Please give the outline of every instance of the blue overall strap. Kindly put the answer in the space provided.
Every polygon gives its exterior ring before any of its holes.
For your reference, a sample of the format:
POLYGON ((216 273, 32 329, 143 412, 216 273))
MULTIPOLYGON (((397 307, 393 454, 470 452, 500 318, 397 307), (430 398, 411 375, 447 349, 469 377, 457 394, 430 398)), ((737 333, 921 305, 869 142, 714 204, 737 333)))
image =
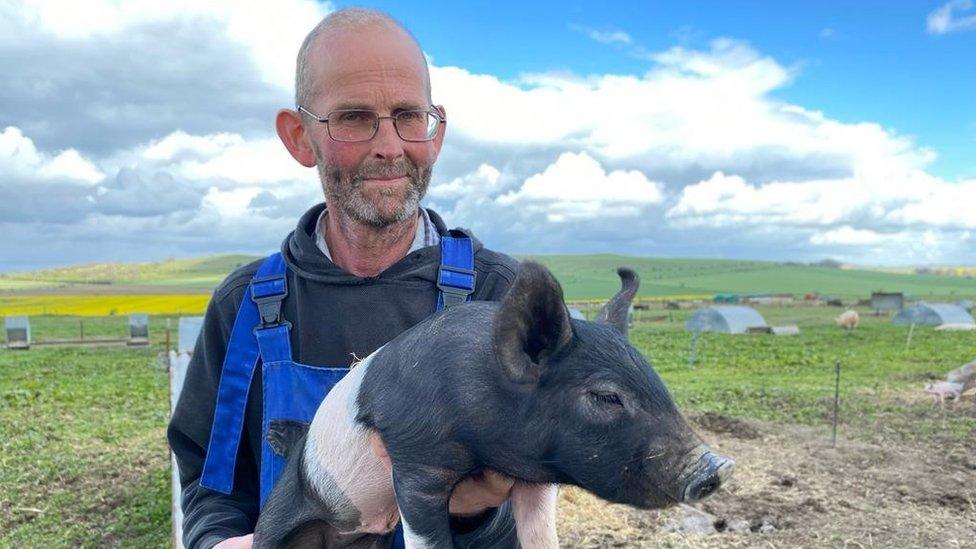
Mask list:
POLYGON ((472 240, 470 236, 461 231, 451 230, 448 235, 441 237, 441 260, 438 274, 437 287, 439 291, 436 310, 440 310, 467 301, 475 288, 474 251, 472 240))
POLYGON ((280 270, 271 275, 261 276, 256 276, 251 284, 253 300, 257 306, 260 314, 260 323, 254 323, 253 332, 256 338, 261 359, 264 364, 283 361, 291 361, 292 357, 289 332, 292 326, 287 320, 282 319, 280 312, 282 302, 288 294, 285 273, 285 266, 280 254, 277 255, 281 264, 280 270))
POLYGON ((287 294, 285 279, 286 266, 280 252, 268 257, 259 268, 246 291, 239 308, 232 331, 221 373, 212 428, 200 485, 225 494, 231 493, 249 389, 259 356, 258 343, 254 332, 256 326, 274 326, 278 321, 281 301, 287 294))

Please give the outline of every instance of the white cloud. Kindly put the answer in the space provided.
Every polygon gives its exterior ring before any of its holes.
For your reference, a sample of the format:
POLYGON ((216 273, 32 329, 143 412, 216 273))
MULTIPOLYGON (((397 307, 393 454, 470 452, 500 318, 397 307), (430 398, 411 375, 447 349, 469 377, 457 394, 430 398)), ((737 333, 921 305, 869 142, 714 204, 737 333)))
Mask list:
POLYGON ((828 119, 820 113, 771 99, 769 92, 790 82, 792 72, 741 42, 723 39, 714 41, 707 52, 675 47, 652 57, 658 64, 644 76, 598 75, 585 78, 553 74, 524 76, 516 82, 506 82, 489 75, 476 75, 457 67, 433 67, 432 76, 436 97, 447 105, 451 129, 480 142, 530 145, 559 144, 565 149, 587 149, 611 160, 654 158, 678 169, 702 165, 737 172, 743 164, 761 168, 764 162, 783 164, 829 164, 849 170, 851 165, 890 167, 892 162, 915 167, 931 161, 933 154, 873 123, 846 124, 828 119))
POLYGON ((203 200, 203 206, 212 210, 218 214, 221 218, 236 218, 248 216, 249 205, 254 198, 262 191, 257 187, 240 187, 225 191, 212 186, 203 200))
POLYGON ((275 184, 276 182, 300 180, 315 185, 318 180, 314 169, 302 167, 287 152, 276 136, 267 138, 246 140, 240 139, 226 145, 213 155, 200 159, 190 159, 181 162, 177 171, 189 178, 201 180, 221 178, 244 184, 275 184))
POLYGON ((287 2, 267 2, 259 0, 210 0, 206 2, 191 0, 174 0, 163 2, 148 0, 87 0, 83 2, 68 0, 28 0, 15 12, 22 21, 37 25, 60 38, 76 40, 131 31, 144 24, 170 20, 183 21, 198 19, 214 20, 223 23, 227 38, 249 51, 266 81, 290 90, 294 79, 294 61, 302 40, 311 27, 332 9, 330 3, 319 3, 312 0, 294 0, 287 2))
POLYGON ((642 207, 659 203, 664 199, 660 184, 649 180, 643 173, 635 170, 626 171, 618 170, 607 172, 598 162, 585 152, 563 154, 543 172, 529 177, 518 190, 499 196, 495 201, 506 206, 518 204, 535 211, 542 211, 550 221, 557 222, 576 219, 588 219, 596 217, 631 217, 637 215, 642 207))
POLYGON ((953 183, 931 178, 916 198, 893 209, 884 217, 887 222, 903 225, 921 225, 937 227, 976 229, 976 211, 972 205, 976 205, 976 179, 953 183))
POLYGON ((864 264, 865 262, 903 265, 940 262, 949 257, 966 254, 973 244, 972 233, 968 231, 946 231, 937 229, 901 230, 894 232, 880 232, 843 226, 836 229, 812 234, 809 243, 818 248, 831 250, 830 256, 857 264, 864 264))
POLYGON ((810 242, 815 245, 839 245, 856 246, 871 245, 893 240, 899 240, 898 235, 889 235, 881 234, 872 230, 862 229, 855 229, 849 226, 844 226, 827 231, 814 233, 810 238, 810 242))
POLYGON ((282 215, 277 205, 285 204, 303 209, 323 198, 316 170, 301 166, 288 154, 276 136, 272 137, 247 139, 238 134, 221 133, 205 135, 192 135, 178 131, 150 143, 120 154, 111 160, 111 166, 138 166, 168 175, 198 188, 203 195, 202 206, 211 209, 216 215, 235 217, 260 213, 268 215, 282 215), (251 204, 260 194, 262 200, 251 204))
POLYGON ((603 30, 603 31, 580 25, 571 24, 569 29, 585 34, 591 39, 597 42, 605 44, 616 44, 629 45, 633 42, 631 36, 627 33, 621 30, 616 29, 612 30, 603 30))
POLYGON ((488 164, 481 164, 475 171, 467 175, 455 178, 446 183, 439 184, 435 183, 429 188, 427 196, 433 199, 445 199, 452 200, 471 195, 488 195, 498 190, 501 178, 501 171, 488 164))
POLYGON ((776 182, 760 185, 749 184, 742 177, 716 172, 711 178, 683 188, 677 203, 668 211, 666 216, 682 226, 709 226, 714 227, 770 224, 801 227, 824 227, 857 222, 869 227, 882 226, 908 227, 923 226, 962 229, 976 228, 976 216, 964 205, 976 203, 976 181, 950 183, 917 170, 874 179, 873 174, 832 180, 799 182, 776 182))
POLYGON ((182 130, 178 130, 158 140, 154 140, 142 153, 145 158, 152 160, 170 160, 179 155, 188 154, 192 155, 213 156, 229 148, 243 143, 243 138, 238 134, 220 133, 203 136, 197 136, 188 134, 182 130))
POLYGON ((951 0, 930 13, 927 18, 927 29, 929 33, 939 35, 954 32, 976 29, 976 13, 969 13, 973 8, 973 0, 951 0))
POLYGON ((751 185, 739 176, 716 172, 708 179, 683 188, 677 203, 667 212, 667 217, 685 226, 715 226, 773 224, 801 226, 818 226, 835 224, 855 215, 872 205, 874 198, 882 199, 886 197, 873 197, 868 189, 851 178, 802 182, 773 182, 762 185, 751 185))
POLYGON ((280 192, 282 186, 297 184, 313 189, 318 189, 318 178, 315 170, 301 166, 287 152, 276 135, 247 138, 239 134, 225 132, 203 135, 194 135, 181 131, 176 131, 163 137, 118 153, 104 160, 103 164, 109 172, 128 166, 141 166, 166 171, 175 177, 203 183, 217 181, 223 186, 250 186, 259 185, 265 188, 275 188, 280 192))
POLYGON ((19 128, 8 126, 0 135, 0 171, 7 177, 19 177, 28 180, 52 180, 93 184, 106 177, 87 159, 73 149, 67 149, 53 156, 39 151, 32 140, 24 135, 19 128))

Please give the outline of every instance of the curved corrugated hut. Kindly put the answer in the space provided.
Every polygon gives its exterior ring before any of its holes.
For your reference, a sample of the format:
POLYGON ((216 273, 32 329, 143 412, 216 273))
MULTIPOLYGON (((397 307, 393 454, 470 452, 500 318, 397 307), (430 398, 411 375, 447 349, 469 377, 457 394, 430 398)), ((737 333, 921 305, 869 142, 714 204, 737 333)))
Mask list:
POLYGON ((892 323, 898 325, 906 325, 939 326, 945 324, 959 324, 972 325, 976 323, 970 313, 957 304, 941 303, 928 303, 920 302, 914 306, 903 310, 894 317, 892 323))
POLYGON ((706 332, 706 331, 737 334, 746 333, 749 328, 756 327, 766 327, 767 323, 759 312, 750 307, 740 306, 713 306, 700 309, 691 316, 686 323, 686 329, 693 332, 706 332))

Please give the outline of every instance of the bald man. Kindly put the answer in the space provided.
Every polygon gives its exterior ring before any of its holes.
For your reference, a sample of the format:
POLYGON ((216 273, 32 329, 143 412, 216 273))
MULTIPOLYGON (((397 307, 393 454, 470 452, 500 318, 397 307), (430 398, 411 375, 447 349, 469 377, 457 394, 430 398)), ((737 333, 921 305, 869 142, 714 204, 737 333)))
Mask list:
MULTIPOLYGON (((317 168, 326 201, 305 212, 276 255, 249 264, 232 273, 215 291, 167 434, 180 469, 184 516, 184 542, 187 547, 249 547, 259 510, 285 459, 287 432, 313 409, 356 357, 365 357, 403 331, 458 299, 500 300, 514 279, 516 260, 485 248, 466 231, 450 230, 435 212, 420 207, 447 129, 446 109, 432 103, 427 63, 414 37, 386 15, 372 10, 350 9, 331 13, 308 34, 299 53, 296 74, 296 109, 281 109, 276 118, 276 131, 289 153, 303 166, 317 168), (447 264, 446 246, 469 246, 475 274, 466 293, 446 287, 438 272, 447 264)), ((511 480, 492 474, 459 483, 450 503, 456 545, 475 547, 517 547, 513 520, 504 502, 511 488, 511 480)))

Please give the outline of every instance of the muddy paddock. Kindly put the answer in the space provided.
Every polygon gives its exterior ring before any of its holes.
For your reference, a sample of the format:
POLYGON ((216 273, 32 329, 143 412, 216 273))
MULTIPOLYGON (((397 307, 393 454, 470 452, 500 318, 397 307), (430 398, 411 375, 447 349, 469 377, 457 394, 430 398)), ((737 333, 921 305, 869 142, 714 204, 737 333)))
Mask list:
MULTIPOLYGON (((976 547, 976 442, 917 441, 903 434, 885 433, 884 427, 839 433, 836 447, 832 447, 830 429, 753 422, 712 413, 689 417, 714 450, 736 459, 737 469, 733 480, 715 496, 699 504, 656 511, 643 511, 605 502, 577 489, 563 489, 560 497, 559 528, 562 547, 976 547)), ((976 406, 969 406, 963 413, 976 414, 976 406)))

